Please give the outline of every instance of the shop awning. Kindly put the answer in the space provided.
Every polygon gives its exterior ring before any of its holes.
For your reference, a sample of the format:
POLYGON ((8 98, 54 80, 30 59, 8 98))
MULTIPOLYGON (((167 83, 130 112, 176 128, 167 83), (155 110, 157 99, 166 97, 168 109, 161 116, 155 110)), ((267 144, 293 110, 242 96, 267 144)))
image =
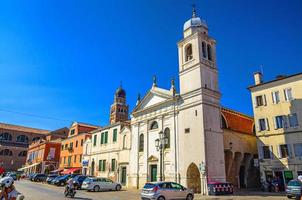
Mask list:
POLYGON ((40 161, 39 163, 35 163, 31 165, 21 168, 18 169, 18 171, 22 171, 29 168, 36 166, 40 164, 40 161))
POLYGON ((73 172, 81 170, 81 168, 71 168, 66 170, 62 172, 60 173, 62 174, 72 174, 73 172))
POLYGON ((63 171, 63 169, 57 169, 49 172, 54 173, 55 173, 63 171))

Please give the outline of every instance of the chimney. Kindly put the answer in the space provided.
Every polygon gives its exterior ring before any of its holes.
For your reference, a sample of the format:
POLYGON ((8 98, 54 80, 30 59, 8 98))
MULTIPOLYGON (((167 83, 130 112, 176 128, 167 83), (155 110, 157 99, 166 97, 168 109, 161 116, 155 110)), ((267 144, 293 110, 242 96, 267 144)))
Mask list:
POLYGON ((255 85, 258 85, 262 83, 263 82, 262 77, 262 73, 260 72, 256 72, 255 71, 254 76, 255 85))

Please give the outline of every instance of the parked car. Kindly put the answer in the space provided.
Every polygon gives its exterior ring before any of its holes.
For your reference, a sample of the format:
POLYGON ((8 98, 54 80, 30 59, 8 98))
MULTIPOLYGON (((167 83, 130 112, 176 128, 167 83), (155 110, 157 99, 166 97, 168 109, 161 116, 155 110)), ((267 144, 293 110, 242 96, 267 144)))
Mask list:
POLYGON ((55 178, 59 176, 60 175, 54 174, 49 174, 47 177, 46 182, 49 184, 51 184, 51 181, 55 179, 55 178))
POLYGON ((29 173, 28 180, 32 181, 33 177, 37 174, 35 173, 31 173, 30 175, 29 173))
POLYGON ((81 187, 84 181, 88 176, 84 175, 79 175, 73 178, 74 182, 74 185, 76 189, 81 189, 81 187))
POLYGON ((69 175, 65 175, 59 176, 52 180, 51 184, 57 185, 58 186, 62 186, 66 185, 67 180, 69 180, 69 179, 74 177, 78 175, 76 174, 67 174, 69 175))
POLYGON ((171 200, 178 199, 193 200, 194 198, 194 193, 192 190, 188 189, 181 185, 177 183, 171 182, 157 182, 153 183, 146 183, 141 192, 141 199, 144 200, 154 200, 152 199, 161 200, 171 200))
POLYGON ((90 191, 94 191, 96 192, 108 190, 114 190, 118 191, 121 190, 122 187, 120 183, 114 182, 111 180, 107 178, 97 177, 87 177, 83 182, 81 188, 90 191))
POLYGON ((7 175, 7 176, 11 177, 15 180, 17 180, 17 173, 12 172, 7 175))
POLYGON ((288 198, 292 198, 297 196, 300 195, 301 195, 301 187, 302 185, 300 181, 298 180, 292 180, 290 181, 289 181, 286 187, 286 194, 288 198))
POLYGON ((40 174, 36 174, 32 179, 33 181, 38 182, 42 182, 46 181, 47 175, 46 174, 38 173, 40 174))

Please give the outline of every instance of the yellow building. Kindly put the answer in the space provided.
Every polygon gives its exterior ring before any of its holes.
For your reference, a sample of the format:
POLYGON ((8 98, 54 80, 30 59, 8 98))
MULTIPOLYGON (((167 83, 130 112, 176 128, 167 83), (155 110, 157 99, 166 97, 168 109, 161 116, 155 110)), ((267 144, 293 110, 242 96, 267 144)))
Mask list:
POLYGON ((267 82, 262 82, 262 74, 258 72, 254 74, 255 85, 249 87, 252 97, 257 140, 261 177, 264 180, 268 180, 274 177, 282 179, 285 185, 290 179, 296 178, 298 175, 302 175, 302 73, 296 74, 289 76, 279 76, 274 80, 267 82))

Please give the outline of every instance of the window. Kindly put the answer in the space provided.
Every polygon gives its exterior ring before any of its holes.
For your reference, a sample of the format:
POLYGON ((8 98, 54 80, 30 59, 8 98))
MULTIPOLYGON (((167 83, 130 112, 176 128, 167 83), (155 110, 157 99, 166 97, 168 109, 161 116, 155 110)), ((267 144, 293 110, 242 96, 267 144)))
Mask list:
POLYGON ((35 137, 31 140, 34 142, 38 142, 36 141, 40 140, 40 137, 35 137))
POLYGON ((275 91, 273 92, 272 93, 272 100, 274 104, 278 104, 280 101, 279 91, 275 91))
POLYGON ((260 95, 255 97, 255 101, 256 107, 263 106, 267 105, 266 104, 266 96, 264 95, 260 95))
POLYGON ((99 160, 99 171, 103 172, 106 171, 106 160, 99 160))
POLYGON ((97 135, 95 133, 93 141, 93 146, 96 146, 97 139, 97 135))
POLYGON ((296 113, 294 114, 290 114, 289 117, 289 123, 290 127, 294 127, 298 126, 298 122, 297 115, 296 113))
POLYGON ((75 129, 73 129, 70 131, 70 135, 74 135, 75 131, 75 129))
POLYGON ((293 145, 294 149, 295 156, 298 157, 302 157, 302 143, 298 143, 293 145))
POLYGON ((68 165, 72 164, 71 163, 71 156, 68 156, 68 165))
POLYGON ((111 162, 111 171, 115 171, 116 169, 116 159, 112 159, 111 162))
POLYGON ((203 58, 207 58, 206 47, 206 46, 205 42, 202 42, 202 54, 203 58))
POLYGON ((70 149, 73 149, 73 142, 71 142, 70 145, 70 149))
POLYGON ((126 149, 126 135, 124 135, 123 138, 123 149, 126 149))
POLYGON ((0 141, 12 141, 12 135, 6 132, 1 134, 0 135, 0 141))
POLYGON ((271 159, 271 150, 269 146, 262 146, 263 156, 264 159, 271 159))
POLYGON ((259 126, 259 131, 263 131, 268 130, 268 120, 263 118, 258 120, 259 126))
POLYGON ((81 140, 81 146, 83 146, 83 144, 84 140, 82 138, 81 140))
POLYGON ((190 133, 190 128, 185 128, 185 133, 190 133))
POLYGON ((7 149, 2 150, 0 151, 0 155, 5 156, 12 156, 13 155, 11 150, 7 149))
POLYGON ((82 154, 80 154, 80 164, 82 161, 82 154))
POLYGON ((68 144, 66 142, 65 147, 65 151, 68 147, 68 144))
POLYGON ((76 143, 75 147, 78 147, 78 141, 76 141, 76 143))
POLYGON ((27 153, 27 151, 22 151, 17 155, 20 157, 26 157, 27 153))
POLYGON ((155 121, 154 120, 151 124, 150 129, 151 130, 157 129, 158 127, 158 123, 155 121))
POLYGON ((284 145, 279 145, 279 149, 277 150, 279 150, 278 155, 279 153, 279 158, 285 158, 290 157, 290 146, 287 144, 282 144, 284 145))
POLYGON ((108 132, 103 132, 101 135, 101 144, 107 144, 108 142, 108 132))
POLYGON ((286 127, 285 126, 285 120, 286 122, 285 116, 276 116, 275 119, 275 129, 278 129, 286 127))
POLYGON ((164 131, 164 135, 167 139, 165 144, 165 148, 170 148, 170 129, 168 128, 167 127, 164 131))
POLYGON ((212 55, 212 49, 210 45, 208 43, 207 48, 208 56, 208 60, 212 61, 213 60, 212 55))
POLYGON ((17 142, 24 143, 28 143, 28 137, 25 135, 19 135, 17 138, 17 142))
POLYGON ((185 60, 186 62, 192 59, 193 58, 192 51, 192 45, 190 44, 188 44, 185 49, 185 60))
POLYGON ((293 100, 292 91, 292 89, 290 88, 286 88, 288 89, 284 89, 285 100, 288 101, 293 100))
POLYGON ((66 162, 66 157, 64 157, 64 165, 66 162))
POLYGON ((114 129, 113 132, 113 142, 116 142, 117 140, 117 129, 114 129))
POLYGON ((142 133, 139 137, 139 152, 143 152, 144 150, 144 136, 142 133))
POLYGON ((74 163, 76 163, 77 157, 77 155, 74 155, 74 163))

